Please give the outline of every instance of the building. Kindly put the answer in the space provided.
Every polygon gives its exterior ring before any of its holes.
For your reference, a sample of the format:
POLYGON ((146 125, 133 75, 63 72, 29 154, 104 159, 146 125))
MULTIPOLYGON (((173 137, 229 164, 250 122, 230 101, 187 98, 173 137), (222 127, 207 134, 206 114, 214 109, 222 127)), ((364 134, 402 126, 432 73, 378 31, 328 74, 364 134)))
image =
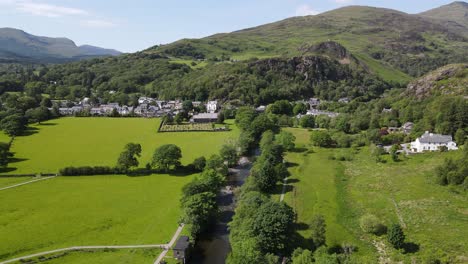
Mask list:
POLYGON ((173 254, 174 258, 180 261, 182 261, 182 263, 186 263, 186 261, 188 258, 188 251, 190 243, 189 241, 189 237, 187 236, 181 236, 177 241, 174 247, 173 248, 173 254))
POLYGON ((410 144, 411 152, 421 153, 427 151, 439 151, 441 147, 447 147, 448 150, 457 150, 458 148, 455 142, 453 141, 451 136, 447 135, 436 134, 430 133, 427 130, 423 135, 410 144))
POLYGON ((194 115, 192 118, 191 122, 196 123, 210 123, 217 122, 218 117, 218 113, 199 113, 201 114, 194 115))
POLYGON ((314 108, 320 105, 320 99, 316 98, 310 98, 308 102, 310 107, 310 108, 314 108))
POLYGON ((215 113, 218 109, 218 103, 215 99, 215 101, 208 101, 207 105, 206 106, 207 112, 210 113, 215 113))
POLYGON ((333 112, 319 110, 313 109, 307 111, 306 115, 310 115, 315 116, 325 115, 331 118, 337 117, 340 114, 333 112))
POLYGON ((260 113, 261 113, 265 112, 266 108, 266 106, 262 105, 260 105, 260 106, 256 108, 256 111, 260 113))
POLYGON ((410 122, 406 122, 406 123, 402 125, 401 129, 403 133, 408 134, 410 134, 412 131, 414 127, 414 123, 410 122))
POLYGON ((348 104, 350 101, 351 100, 347 97, 343 97, 345 98, 341 98, 337 101, 340 103, 343 103, 348 104))

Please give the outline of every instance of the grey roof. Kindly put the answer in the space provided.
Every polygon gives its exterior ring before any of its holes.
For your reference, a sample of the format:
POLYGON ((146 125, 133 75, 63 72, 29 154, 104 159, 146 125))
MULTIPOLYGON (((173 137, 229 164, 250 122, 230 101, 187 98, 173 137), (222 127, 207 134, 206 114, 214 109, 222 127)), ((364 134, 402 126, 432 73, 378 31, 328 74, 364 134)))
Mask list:
POLYGON ((194 115, 193 118, 194 119, 217 119, 218 117, 218 113, 199 113, 201 114, 194 115))
POLYGON ((189 237, 187 236, 181 236, 177 241, 174 247, 173 246, 173 250, 184 250, 188 248, 189 244, 189 237))
POLYGON ((434 134, 426 131, 419 139, 420 142, 423 143, 447 143, 451 141, 452 141, 452 137, 448 135, 434 134))

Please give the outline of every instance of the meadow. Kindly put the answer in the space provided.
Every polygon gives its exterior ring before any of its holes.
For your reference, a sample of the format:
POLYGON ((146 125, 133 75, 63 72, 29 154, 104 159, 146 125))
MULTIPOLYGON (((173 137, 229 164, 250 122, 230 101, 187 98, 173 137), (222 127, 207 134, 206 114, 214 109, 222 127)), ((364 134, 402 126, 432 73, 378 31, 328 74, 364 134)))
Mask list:
MULTIPOLYGON (((73 246, 114 245, 163 244, 168 242, 177 228, 180 211, 179 201, 182 187, 194 178, 196 174, 188 175, 175 174, 158 174, 132 177, 121 175, 70 177, 60 177, 15 188, 1 191, 0 200, 0 261, 44 251, 73 246)), ((237 129, 233 126, 230 132, 164 133, 155 133, 159 124, 159 119, 62 118, 34 126, 33 134, 15 138, 12 148, 17 161, 11 164, 9 173, 56 172, 64 166, 105 165, 115 165, 116 159, 126 143, 133 142, 142 144, 143 152, 140 161, 140 167, 149 161, 155 148, 163 144, 174 143, 182 148, 182 163, 187 164, 200 156, 209 156, 217 153, 223 143, 237 137, 237 129)), ((115 263, 117 259, 121 263, 141 263, 154 261, 160 250, 119 250, 88 252, 73 252, 45 263, 115 263)), ((7 186, 32 179, 31 178, 0 178, 0 187, 7 186)))
POLYGON ((160 119, 129 118, 77 118, 71 117, 52 120, 32 127, 31 135, 18 137, 14 140, 11 151, 15 153, 16 162, 10 163, 6 172, 14 174, 25 173, 57 173, 61 168, 69 166, 97 166, 101 165, 114 166, 120 153, 126 144, 131 142, 142 144, 142 156, 139 160, 141 168, 150 161, 155 149, 164 144, 177 144, 182 150, 182 164, 188 164, 201 155, 208 157, 218 151, 218 147, 231 138, 236 139, 239 131, 233 125, 231 131, 225 132, 169 133, 156 133, 160 123, 160 119))
POLYGON ((421 262, 434 258, 461 263, 466 259, 466 248, 468 248, 468 194, 457 188, 437 185, 433 179, 433 169, 446 158, 459 156, 461 152, 437 153, 430 153, 400 158, 400 162, 393 162, 388 155, 384 157, 386 163, 376 163, 366 147, 359 150, 327 149, 311 147, 308 143, 310 132, 302 129, 289 129, 297 138, 297 147, 302 151, 288 153, 285 159, 293 165, 289 168, 291 175, 290 180, 291 190, 285 195, 285 201, 292 206, 298 215, 298 222, 306 226, 298 231, 306 239, 310 231, 307 227, 315 213, 324 215, 327 225, 327 246, 350 244, 357 247, 357 255, 373 264, 379 255, 373 245, 376 241, 383 242, 386 257, 409 264, 415 258, 421 262), (404 250, 398 251, 392 248, 386 241, 385 236, 378 237, 366 234, 359 228, 359 217, 368 213, 376 215, 385 225, 389 226, 394 223, 401 223, 407 238, 404 250), (340 161, 329 158, 343 154, 352 157, 352 161, 340 161))
POLYGON ((112 175, 106 176, 72 177, 59 177, 51 180, 39 182, 17 188, 1 191, 0 200, 0 260, 8 259, 43 251, 74 246, 113 245, 162 244, 167 243, 177 228, 180 210, 179 203, 182 186, 189 182, 194 176, 179 177, 167 175, 154 175, 138 177, 112 175))

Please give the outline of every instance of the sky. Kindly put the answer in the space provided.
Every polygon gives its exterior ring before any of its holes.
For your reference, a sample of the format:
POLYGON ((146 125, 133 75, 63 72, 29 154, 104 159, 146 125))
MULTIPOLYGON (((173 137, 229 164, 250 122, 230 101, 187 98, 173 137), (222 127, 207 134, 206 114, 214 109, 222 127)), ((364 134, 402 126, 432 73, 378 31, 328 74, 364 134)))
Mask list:
POLYGON ((86 44, 115 49, 125 52, 133 52, 145 49, 157 44, 166 44, 184 38, 199 38, 218 33, 230 32, 267 23, 273 22, 294 16, 313 15, 347 5, 362 5, 391 8, 409 13, 417 13, 450 3, 455 0, 228 0, 60 0, 0 0, 0 27, 9 27, 21 29, 34 35, 53 37, 66 37, 73 40, 78 45, 86 44))

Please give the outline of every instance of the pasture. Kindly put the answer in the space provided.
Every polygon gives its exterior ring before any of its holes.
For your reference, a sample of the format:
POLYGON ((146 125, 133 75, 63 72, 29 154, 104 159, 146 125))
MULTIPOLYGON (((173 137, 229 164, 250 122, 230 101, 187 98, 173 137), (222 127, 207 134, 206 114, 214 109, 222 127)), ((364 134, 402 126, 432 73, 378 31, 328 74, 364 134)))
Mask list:
POLYGON ((303 129, 287 129, 297 136, 296 144, 301 151, 288 153, 286 159, 293 164, 290 168, 292 190, 286 194, 285 201, 292 206, 298 215, 298 222, 305 226, 298 232, 306 238, 310 231, 307 226, 315 213, 324 215, 327 225, 327 245, 332 246, 347 243, 358 247, 356 255, 365 256, 365 260, 371 263, 376 261, 378 254, 371 242, 376 241, 384 241, 386 255, 394 261, 403 261, 408 264, 414 258, 422 262, 434 257, 444 260, 451 260, 455 263, 463 263, 462 259, 467 257, 465 250, 468 246, 468 194, 457 188, 440 186, 433 182, 433 169, 446 158, 459 156, 460 152, 438 153, 430 153, 401 158, 400 162, 393 162, 388 155, 384 157, 386 163, 376 163, 366 147, 356 151, 352 150, 312 148, 308 145, 310 132, 303 129), (407 238, 404 251, 396 251, 386 241, 386 236, 379 237, 366 234, 359 228, 359 218, 366 213, 375 214, 387 227, 396 222, 402 224, 407 238), (339 161, 330 159, 330 157, 344 154, 352 156, 353 161, 339 161))
POLYGON ((177 228, 180 208, 179 203, 182 186, 189 182, 194 176, 180 177, 160 174, 138 177, 131 177, 118 175, 106 176, 71 177, 59 177, 51 180, 39 182, 17 188, 2 191, 0 197, 0 260, 3 260, 49 250, 74 246, 114 245, 162 244, 168 242, 177 228))
MULTIPOLYGON (((177 228, 180 212, 179 203, 182 187, 193 179, 194 175, 177 175, 163 174, 130 177, 121 175, 72 177, 60 177, 15 188, 1 191, 0 200, 0 261, 45 251, 73 246, 163 244, 168 242, 177 228)), ((12 147, 16 160, 10 164, 8 173, 25 173, 56 172, 61 168, 67 166, 77 166, 114 165, 125 144, 130 142, 141 143, 143 151, 140 163, 141 168, 150 160, 154 150, 162 144, 175 144, 182 148, 182 163, 187 164, 200 156, 209 156, 218 152, 222 144, 237 137, 238 130, 233 126, 230 132, 164 133, 156 133, 160 120, 136 118, 131 119, 91 118, 62 118, 34 126, 31 135, 16 138, 12 147)), ((113 263, 117 260, 122 263, 141 263, 154 261, 160 250, 119 250, 88 252, 73 252, 45 263, 113 263)), ((27 177, 16 178, 0 178, 0 186, 4 187, 32 179, 27 177)))
POLYGON ((166 133, 156 133, 160 123, 160 119, 129 118, 75 118, 71 117, 52 120, 32 127, 32 135, 18 137, 14 140, 11 151, 15 153, 15 162, 11 163, 5 172, 14 174, 25 173, 57 173, 61 168, 69 166, 95 166, 104 165, 111 166, 115 165, 118 157, 126 144, 130 142, 142 144, 142 155, 140 159, 140 167, 144 167, 145 163, 150 162, 154 150, 159 146, 170 143, 178 145, 182 150, 182 164, 189 164, 196 158, 200 156, 209 156, 218 152, 220 146, 231 138, 236 140, 238 133, 236 126, 231 126, 232 130, 228 132, 166 133))

